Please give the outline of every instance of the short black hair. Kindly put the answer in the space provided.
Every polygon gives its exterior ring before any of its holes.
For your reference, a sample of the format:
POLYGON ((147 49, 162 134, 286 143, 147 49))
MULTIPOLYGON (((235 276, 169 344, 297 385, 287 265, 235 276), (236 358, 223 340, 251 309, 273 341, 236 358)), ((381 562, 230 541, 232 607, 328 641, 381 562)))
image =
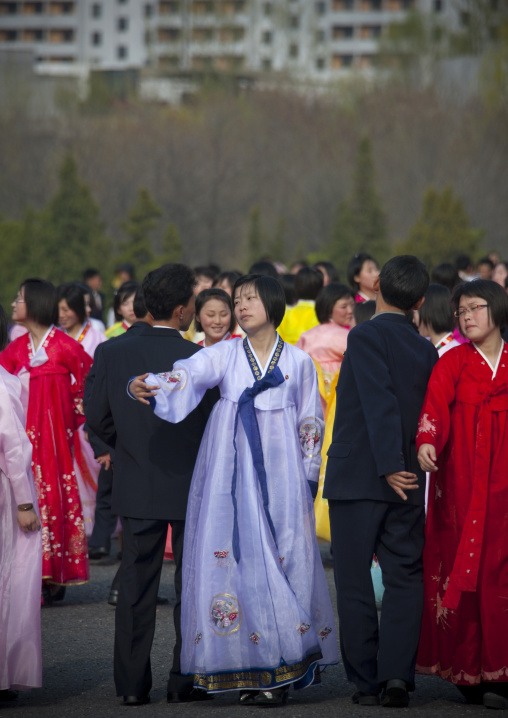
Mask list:
POLYGON ((68 282, 61 284, 58 288, 58 302, 65 300, 70 309, 77 315, 79 322, 84 323, 87 318, 86 308, 84 298, 85 292, 82 284, 75 282, 68 282))
POLYGON ((490 258, 488 257, 483 257, 477 262, 477 266, 479 266, 483 264, 487 264, 492 269, 494 269, 494 264, 490 258))
POLYGON ((119 312, 120 307, 123 302, 136 293, 140 285, 138 281, 134 280, 128 280, 121 285, 114 295, 113 307, 116 320, 121 322, 122 318, 119 312))
POLYGON ((88 268, 84 270, 83 275, 83 281, 86 282, 87 280, 100 275, 100 271, 94 268, 88 268))
POLYGON ((187 306, 192 297, 195 284, 195 274, 190 268, 183 264, 171 263, 162 266, 148 273, 143 280, 142 286, 146 307, 155 320, 170 320, 176 307, 187 306))
POLYGON ((407 313, 424 295, 430 283, 429 276, 426 266, 414 255, 400 255, 392 258, 385 263, 380 272, 380 291, 383 298, 386 303, 407 313))
POLYGON ((218 274, 217 267, 214 265, 208 265, 204 266, 198 266, 194 268, 195 277, 200 276, 205 276, 213 282, 218 274))
POLYGON ((431 275, 431 279, 432 283, 442 285, 448 288, 452 293, 456 286, 460 284, 462 280, 458 274, 456 267, 450 263, 446 262, 440 264, 433 269, 431 275))
POLYGON ((323 324, 329 321, 332 314, 335 303, 339 300, 349 296, 354 301, 354 294, 352 289, 344 284, 336 283, 330 283, 330 284, 322 288, 316 300, 315 311, 318 319, 321 324, 323 324))
POLYGON ((266 260, 262 260, 254 263, 249 269, 248 275, 261 275, 268 276, 278 279, 278 274, 277 270, 272 262, 266 260))
POLYGON ((133 304, 133 311, 137 319, 143 319, 147 314, 147 310, 144 298, 144 294, 141 286, 139 286, 135 294, 133 304))
POLYGON ((290 273, 286 273, 278 276, 278 280, 280 283, 284 292, 286 300, 286 305, 292 306, 296 303, 295 280, 296 275, 290 273))
POLYGON ((326 261, 320 261, 312 265, 319 270, 321 266, 325 271, 331 283, 333 282, 336 283, 340 282, 339 274, 334 264, 330 262, 326 261))
POLYGON ((280 282, 275 278, 265 275, 257 275, 249 274, 241 277, 235 284, 233 292, 233 305, 236 292, 241 286, 248 285, 253 285, 266 310, 268 319, 273 325, 277 329, 284 317, 286 306, 285 296, 280 282))
POLYGON ((213 285, 215 287, 219 284, 223 282, 227 282, 232 290, 236 281, 242 276, 242 273, 237 270, 232 270, 219 273, 215 278, 213 285))
POLYGON ((315 300, 323 287, 323 274, 317 269, 313 267, 304 267, 297 272, 295 279, 295 291, 297 300, 315 300))
POLYGON ((468 267, 472 266, 472 262, 470 256, 465 254, 460 254, 456 257, 455 264, 458 271, 465 271, 468 267))
POLYGON ((7 325, 8 327, 7 316, 2 305, 0 303, 0 353, 7 346, 8 340, 8 334, 7 325))
POLYGON ((349 261, 347 269, 347 278, 350 285, 356 293, 360 291, 360 284, 354 279, 360 272, 365 262, 372 261, 378 266, 377 262, 370 254, 363 252, 357 254, 349 261))
MULTIPOLYGON (((487 310, 493 324, 503 332, 508 326, 508 296, 503 288, 498 284, 491 280, 476 279, 462 284, 456 288, 453 294, 452 301, 456 311, 458 310, 461 297, 477 297, 484 300, 488 306, 487 310)), ((459 324, 459 330, 462 332, 459 324)))
POLYGON ((223 302, 227 306, 230 311, 231 316, 230 325, 228 331, 232 333, 236 325, 236 319, 234 315, 232 304, 232 300, 229 294, 220 288, 213 287, 202 291, 196 296, 195 307, 195 325, 197 333, 204 331, 198 317, 198 315, 209 300, 213 299, 217 299, 223 302))
POLYGON ((56 287, 52 283, 47 280, 36 278, 30 278, 23 281, 19 290, 24 289, 24 295, 26 307, 26 315, 28 319, 42 326, 48 327, 58 323, 58 299, 56 287))
POLYGON ((448 288, 439 284, 430 284, 425 293, 425 300, 419 309, 419 317, 420 321, 427 325, 437 334, 454 331, 455 324, 451 301, 451 294, 448 288))
POLYGON ((376 311, 376 304, 375 300, 369 300, 362 302, 355 302, 354 312, 355 324, 357 325, 366 322, 372 318, 376 311))

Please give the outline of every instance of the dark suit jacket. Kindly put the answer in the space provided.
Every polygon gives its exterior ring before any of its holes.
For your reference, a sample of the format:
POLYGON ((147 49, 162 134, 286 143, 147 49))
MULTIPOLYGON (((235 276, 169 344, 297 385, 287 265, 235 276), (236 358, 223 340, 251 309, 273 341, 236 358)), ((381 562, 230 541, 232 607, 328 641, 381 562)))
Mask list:
POLYGON ((331 445, 328 451, 328 459, 323 496, 328 499, 347 500, 366 499, 405 503, 386 482, 385 475, 400 470, 415 472, 419 478, 419 490, 409 490, 407 504, 424 504, 425 474, 419 468, 415 443, 418 422, 429 378, 439 354, 431 343, 417 334, 401 313, 383 313, 353 329, 348 336, 348 346, 342 364, 337 387, 336 413, 331 445))
POLYGON ((155 373, 171 370, 175 361, 189 357, 202 348, 185 340, 175 329, 155 328, 145 325, 138 335, 122 341, 104 343, 97 359, 92 393, 85 411, 89 426, 104 441, 115 449, 115 457, 112 502, 112 512, 125 517, 168 520, 185 520, 188 492, 201 439, 211 410, 219 395, 217 388, 208 392, 198 407, 183 421, 176 425, 156 417, 151 408, 133 400, 127 393, 127 385, 130 378, 148 371, 155 373))

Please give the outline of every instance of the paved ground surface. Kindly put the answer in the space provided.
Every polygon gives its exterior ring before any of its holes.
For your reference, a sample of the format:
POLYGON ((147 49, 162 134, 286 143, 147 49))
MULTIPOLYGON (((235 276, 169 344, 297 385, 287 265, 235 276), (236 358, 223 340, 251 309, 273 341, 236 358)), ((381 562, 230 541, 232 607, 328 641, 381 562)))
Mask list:
MULTIPOLYGON (((280 709, 238 706, 235 692, 223 694, 208 702, 183 705, 167 705, 165 691, 174 637, 172 622, 173 581, 173 564, 165 561, 159 594, 170 598, 170 604, 158 607, 157 624, 152 654, 153 686, 150 705, 138 707, 123 707, 115 692, 112 675, 112 662, 115 609, 106 603, 110 585, 118 564, 112 560, 92 563, 90 583, 68 589, 64 602, 42 610, 44 688, 21 694, 16 705, 0 707, 1 716, 44 718, 56 716, 75 718, 83 716, 105 717, 132 714, 148 718, 167 715, 198 718, 227 718, 238 715, 247 718, 265 711, 279 711, 286 718, 324 718, 340 716, 356 716, 377 712, 388 716, 394 713, 400 716, 410 711, 412 716, 485 716, 486 708, 466 705, 454 687, 436 678, 417 678, 417 688, 409 709, 390 709, 353 706, 350 700, 353 687, 346 682, 342 666, 328 668, 321 687, 291 693, 288 705, 280 709)), ((332 597, 334 593, 332 566, 327 545, 321 545, 322 555, 332 597)))

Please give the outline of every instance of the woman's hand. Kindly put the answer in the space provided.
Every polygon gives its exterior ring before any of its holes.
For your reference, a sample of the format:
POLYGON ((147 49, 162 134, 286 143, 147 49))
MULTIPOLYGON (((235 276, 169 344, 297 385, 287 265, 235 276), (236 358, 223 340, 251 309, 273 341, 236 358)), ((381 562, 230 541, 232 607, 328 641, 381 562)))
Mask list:
POLYGON ((23 531, 27 533, 40 530, 41 526, 40 522, 36 513, 33 508, 27 511, 18 509, 17 516, 18 520, 18 524, 23 531))
POLYGON ((146 384, 144 380, 148 377, 148 373, 136 377, 129 383, 129 391, 136 399, 142 403, 149 405, 149 401, 146 399, 156 396, 159 386, 150 386, 146 384))
POLYGON ((418 452, 418 460, 421 468, 425 471, 430 472, 434 472, 438 470, 438 466, 435 463, 437 459, 435 447, 430 444, 422 444, 418 452))

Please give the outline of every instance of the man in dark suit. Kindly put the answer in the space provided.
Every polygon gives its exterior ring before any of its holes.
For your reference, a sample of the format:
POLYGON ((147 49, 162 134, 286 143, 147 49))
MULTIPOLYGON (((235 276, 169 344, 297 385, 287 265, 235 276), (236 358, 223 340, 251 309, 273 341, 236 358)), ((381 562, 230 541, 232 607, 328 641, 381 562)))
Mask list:
POLYGON ((137 705, 148 702, 152 682, 150 660, 150 652, 155 626, 156 602, 168 525, 172 527, 172 545, 175 561, 175 587, 177 598, 174 610, 176 637, 173 663, 168 682, 168 702, 181 702, 206 698, 205 692, 192 690, 193 677, 180 675, 180 618, 183 542, 187 499, 193 470, 204 428, 218 392, 208 392, 198 407, 180 424, 170 424, 145 411, 142 405, 129 399, 126 389, 128 380, 149 370, 155 372, 170 371, 175 361, 192 355, 201 348, 181 338, 180 332, 188 329, 194 313, 194 274, 184 265, 164 265, 149 273, 143 282, 143 292, 147 309, 153 319, 153 326, 146 326, 138 335, 124 342, 106 343, 98 357, 93 388, 86 414, 89 426, 98 436, 115 449, 115 477, 113 482, 112 509, 121 517, 123 532, 123 551, 118 602, 116 611, 114 672, 117 694, 124 696, 124 705, 137 705))
POLYGON ((332 441, 330 447, 323 495, 329 502, 331 533, 339 616, 341 650, 348 679, 358 687, 352 701, 361 705, 378 705, 378 693, 383 689, 382 704, 386 706, 408 706, 408 690, 414 690, 414 670, 420 630, 423 599, 422 572, 422 555, 424 540, 425 475, 417 462, 415 443, 419 416, 431 371, 437 359, 437 352, 431 343, 418 335, 407 320, 406 313, 421 306, 429 281, 427 269, 415 256, 398 256, 385 264, 377 281, 376 315, 351 331, 337 386, 337 406, 332 441), (378 556, 385 588, 379 628, 370 569, 374 553, 378 556))

